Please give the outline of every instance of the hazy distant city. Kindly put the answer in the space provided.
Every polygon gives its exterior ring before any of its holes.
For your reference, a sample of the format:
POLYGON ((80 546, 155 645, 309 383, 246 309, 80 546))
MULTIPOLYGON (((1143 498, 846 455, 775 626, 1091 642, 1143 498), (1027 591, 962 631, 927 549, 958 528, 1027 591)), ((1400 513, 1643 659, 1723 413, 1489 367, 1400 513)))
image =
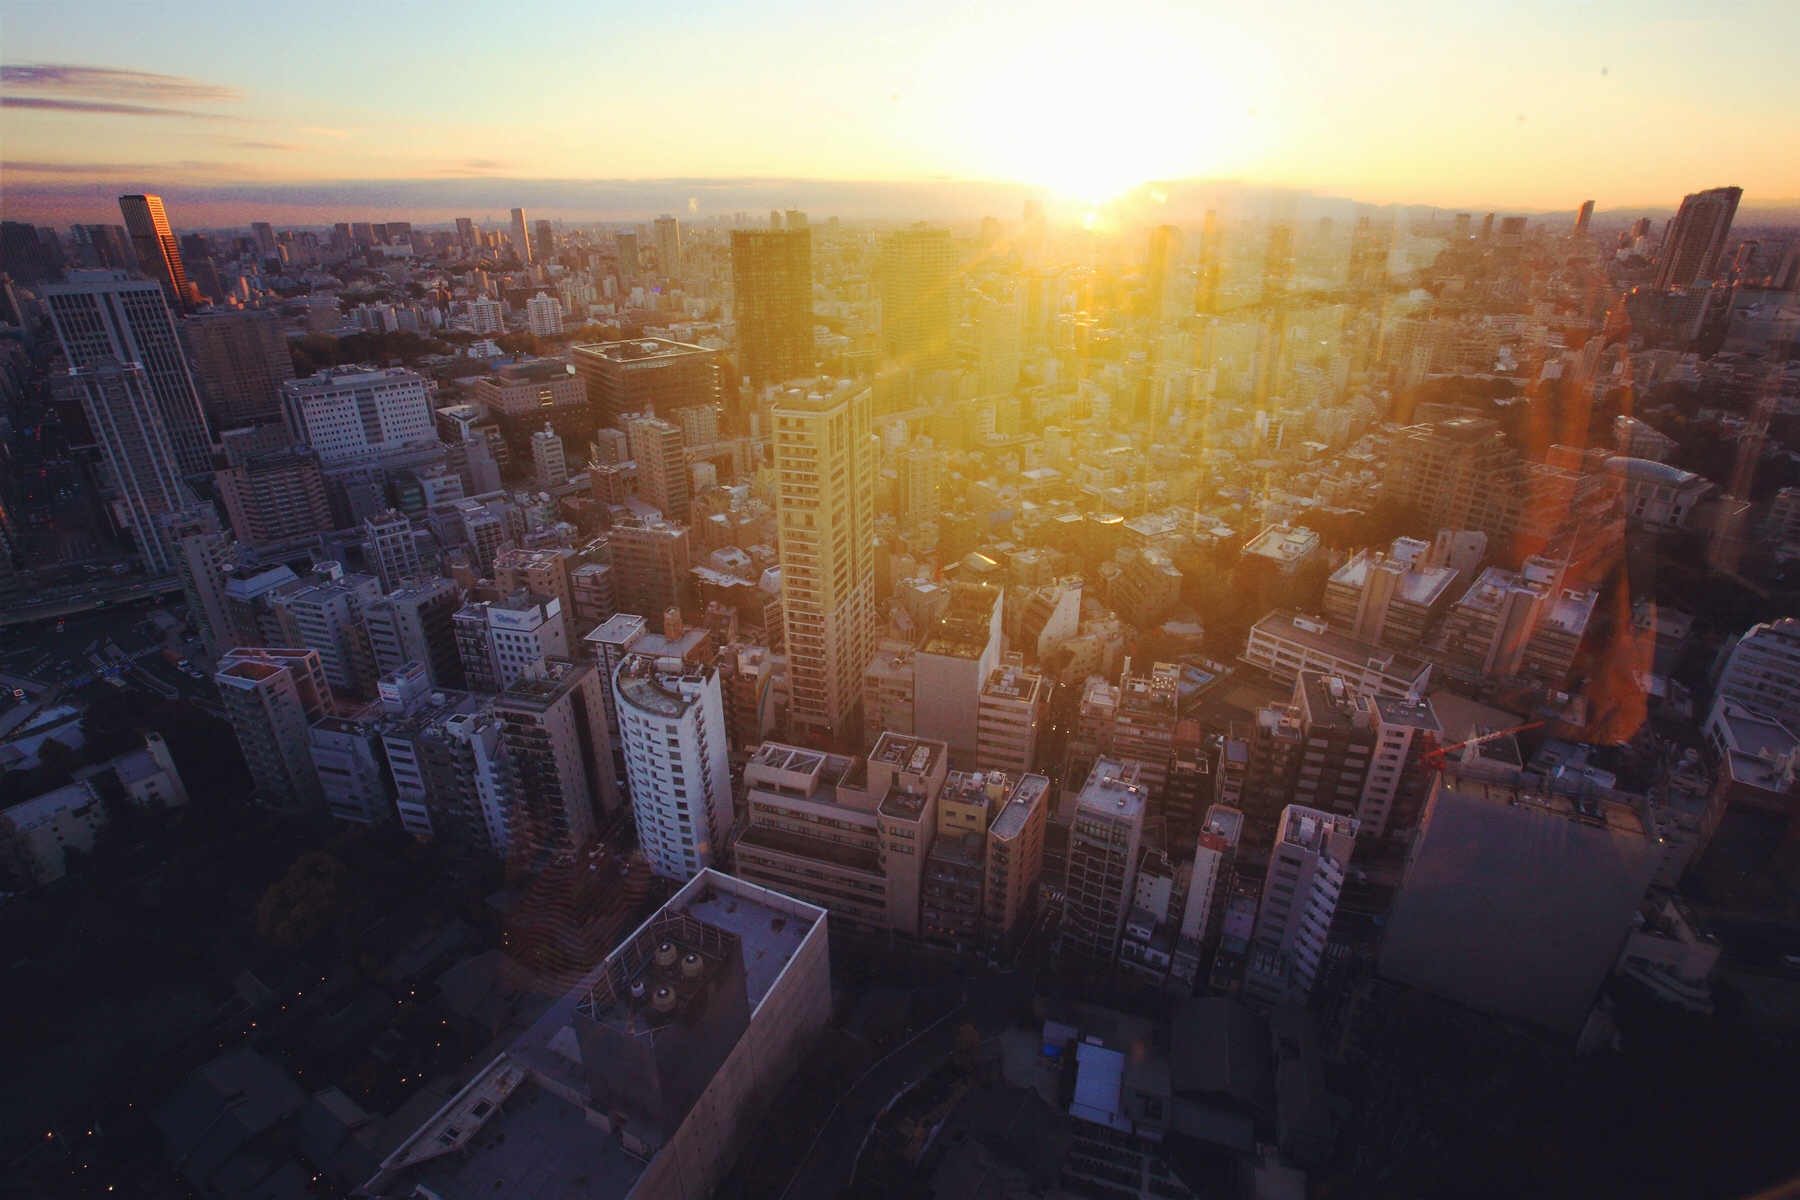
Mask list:
MULTIPOLYGON (((1058 166, 1044 184, 650 178, 601 188, 481 176, 330 187, 172 163, 169 185, 103 161, 127 130, 212 120, 247 93, 174 75, 27 61, 8 49, 0 266, 0 1195, 505 1200, 1728 1198, 1774 1193, 1800 1172, 1800 203, 1704 169, 1641 206, 1586 198, 1612 186, 1598 166, 1560 208, 1361 202, 1350 186, 1153 179, 1167 148, 1139 130, 1058 166), (77 127, 114 129, 83 164, 23 160, 77 127)), ((38 48, 55 15, 10 4, 0 14, 38 48)))

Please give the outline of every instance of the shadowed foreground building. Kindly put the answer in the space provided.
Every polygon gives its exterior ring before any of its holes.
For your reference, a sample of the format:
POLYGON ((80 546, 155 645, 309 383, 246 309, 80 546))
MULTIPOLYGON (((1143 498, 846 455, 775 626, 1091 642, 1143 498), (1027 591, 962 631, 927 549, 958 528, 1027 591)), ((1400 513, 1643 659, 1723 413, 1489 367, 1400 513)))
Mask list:
POLYGON ((709 869, 700 873, 386 1159, 364 1191, 382 1197, 434 1196, 444 1200, 487 1200, 499 1194, 549 1200, 699 1200, 718 1187, 760 1114, 798 1066, 829 1019, 831 988, 824 910, 709 869))
POLYGON ((1619 957, 1662 852, 1634 807, 1608 798, 1552 794, 1476 777, 1445 773, 1435 785, 1410 856, 1381 951, 1380 972, 1387 977, 1482 1011, 1511 1017, 1571 1035, 1582 1029, 1600 987, 1619 957))

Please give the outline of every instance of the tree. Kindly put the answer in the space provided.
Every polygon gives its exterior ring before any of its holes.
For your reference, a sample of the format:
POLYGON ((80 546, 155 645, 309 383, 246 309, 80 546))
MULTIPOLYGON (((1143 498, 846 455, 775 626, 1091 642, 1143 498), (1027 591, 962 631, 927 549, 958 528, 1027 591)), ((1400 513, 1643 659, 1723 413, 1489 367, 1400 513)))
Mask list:
POLYGON ((75 771, 83 765, 81 757, 67 745, 53 737, 45 739, 39 746, 38 755, 40 762, 40 782, 47 790, 67 784, 75 771))
POLYGON ((980 1035, 972 1024, 965 1023, 959 1026, 954 1036, 952 1059, 958 1069, 965 1071, 972 1069, 981 1043, 980 1035))
POLYGON ((345 864, 333 856, 317 851, 303 855, 292 865, 282 879, 268 889, 258 906, 258 932, 265 940, 293 949, 315 948, 338 930, 344 899, 345 864))

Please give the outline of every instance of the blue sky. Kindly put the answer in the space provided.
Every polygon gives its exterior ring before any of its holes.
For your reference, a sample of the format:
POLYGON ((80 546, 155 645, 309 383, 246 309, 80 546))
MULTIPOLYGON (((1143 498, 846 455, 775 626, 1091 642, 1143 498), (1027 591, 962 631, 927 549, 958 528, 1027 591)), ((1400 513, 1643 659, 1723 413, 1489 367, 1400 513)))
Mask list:
MULTIPOLYGON (((508 204, 508 180, 778 179, 806 205, 809 181, 903 181, 888 204, 1044 189, 1089 204, 1154 179, 1224 179, 1388 202, 1549 210, 1596 198, 1602 208, 1671 203, 1695 188, 1739 183, 1751 205, 1800 198, 1800 97, 1791 50, 1800 43, 1800 3, 1678 3, 1110 4, 549 4, 0 3, 5 109, 0 109, 1 201, 9 214, 103 206, 125 186, 189 195, 221 219, 235 205, 278 205, 299 214, 335 194, 384 195, 403 208, 508 204)), ((685 189, 661 184, 647 188, 560 188, 567 215, 642 215, 685 189)), ((684 199, 749 208, 762 191, 698 189, 684 199)))

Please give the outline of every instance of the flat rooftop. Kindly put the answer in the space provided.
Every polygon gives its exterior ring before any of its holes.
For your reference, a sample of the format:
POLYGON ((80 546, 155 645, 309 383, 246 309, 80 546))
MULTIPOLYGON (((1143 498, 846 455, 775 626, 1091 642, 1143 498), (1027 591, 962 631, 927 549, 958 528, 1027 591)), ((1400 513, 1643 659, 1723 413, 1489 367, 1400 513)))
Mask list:
POLYGON ((1035 774, 1026 774, 1019 779, 1006 803, 991 823, 990 830, 997 838, 1010 839, 1022 833, 1034 809, 1044 804, 1051 783, 1047 777, 1035 774))
POLYGON ((1135 768, 1128 771, 1119 759, 1098 758, 1077 799, 1078 812, 1084 809, 1091 814, 1134 819, 1141 817, 1147 804, 1149 793, 1148 786, 1137 782, 1135 768))
POLYGON ((587 1121, 582 1108, 527 1079, 484 1127, 467 1155, 445 1154, 429 1160, 421 1167, 416 1182, 446 1200, 621 1200, 637 1183, 647 1164, 626 1151, 615 1138, 587 1121))
POLYGON ((1371 571, 1378 567, 1398 570, 1394 597, 1403 602, 1426 607, 1435 604, 1456 580, 1459 571, 1447 566, 1409 565, 1403 560, 1381 556, 1380 552, 1365 551, 1354 557, 1330 577, 1330 582, 1361 590, 1366 585, 1371 571))
POLYGON ((931 775, 937 763, 947 750, 945 743, 891 732, 884 732, 869 753, 868 760, 871 764, 879 764, 901 772, 919 775, 931 775))
POLYGON ((1244 548, 1242 553, 1267 557, 1285 565, 1292 563, 1316 550, 1320 544, 1319 535, 1305 527, 1291 527, 1276 525, 1266 529, 1250 541, 1244 548))
POLYGON ((1373 665, 1384 673, 1399 679, 1417 680, 1429 672, 1429 664, 1423 660, 1331 629, 1325 622, 1288 611, 1277 610, 1268 614, 1253 625, 1252 638, 1258 634, 1296 644, 1322 656, 1356 664, 1360 668, 1373 665))
POLYGON ((1442 728, 1435 714, 1430 700, 1422 697, 1416 701, 1399 698, 1377 696, 1372 699, 1382 722, 1388 725, 1406 726, 1435 733, 1441 732, 1442 728))
POLYGON ((677 358, 694 355, 710 355, 714 352, 703 347, 660 338, 648 337, 625 341, 579 345, 572 348, 574 353, 583 354, 616 362, 633 362, 649 360, 677 358))
POLYGON ((969 659, 979 658, 989 645, 994 608, 1000 602, 1001 590, 997 587, 981 584, 955 584, 951 587, 947 604, 929 629, 918 647, 920 653, 969 659))
POLYGON ((1649 837, 1637 810, 1630 803, 1589 795, 1569 795, 1455 773, 1455 764, 1446 764, 1443 784, 1460 794, 1484 800, 1497 805, 1504 805, 1564 818, 1577 823, 1637 837, 1649 837))

